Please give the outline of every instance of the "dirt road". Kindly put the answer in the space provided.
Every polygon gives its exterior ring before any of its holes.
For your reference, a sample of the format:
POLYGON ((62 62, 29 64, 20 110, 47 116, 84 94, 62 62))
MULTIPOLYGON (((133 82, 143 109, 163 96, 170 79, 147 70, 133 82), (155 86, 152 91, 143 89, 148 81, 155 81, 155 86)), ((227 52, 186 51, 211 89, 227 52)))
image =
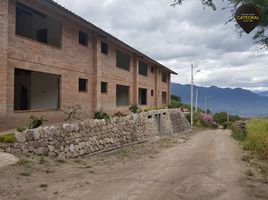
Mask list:
POLYGON ((105 164, 90 166, 87 163, 79 166, 84 160, 77 161, 78 165, 75 164, 64 164, 57 167, 53 166, 54 173, 40 173, 40 168, 32 168, 31 176, 25 178, 23 177, 12 176, 12 172, 18 170, 15 165, 8 173, 1 173, 0 188, 0 200, 11 199, 59 199, 96 200, 188 200, 239 200, 268 199, 268 194, 264 192, 268 190, 267 185, 253 183, 246 173, 247 167, 245 163, 241 160, 242 154, 239 146, 230 136, 230 132, 219 130, 214 131, 204 131, 195 135, 184 143, 177 143, 171 147, 160 151, 162 152, 127 160, 123 159, 113 159, 113 162, 105 160, 105 158, 101 159, 105 164), (42 187, 41 183, 45 183, 42 187))

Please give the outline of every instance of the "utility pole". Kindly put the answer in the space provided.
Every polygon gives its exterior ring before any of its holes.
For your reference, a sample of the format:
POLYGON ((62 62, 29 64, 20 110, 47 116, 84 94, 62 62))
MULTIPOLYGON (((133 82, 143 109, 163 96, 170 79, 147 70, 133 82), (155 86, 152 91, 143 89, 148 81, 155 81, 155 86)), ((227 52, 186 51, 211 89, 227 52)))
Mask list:
POLYGON ((227 118, 227 125, 229 129, 230 116, 229 110, 229 106, 228 105, 227 118))
POLYGON ((205 116, 207 113, 207 96, 205 96, 205 116))
POLYGON ((193 64, 191 64, 191 126, 193 126, 193 64))
POLYGON ((196 86, 196 97, 195 108, 195 112, 197 112, 198 102, 198 88, 196 86))

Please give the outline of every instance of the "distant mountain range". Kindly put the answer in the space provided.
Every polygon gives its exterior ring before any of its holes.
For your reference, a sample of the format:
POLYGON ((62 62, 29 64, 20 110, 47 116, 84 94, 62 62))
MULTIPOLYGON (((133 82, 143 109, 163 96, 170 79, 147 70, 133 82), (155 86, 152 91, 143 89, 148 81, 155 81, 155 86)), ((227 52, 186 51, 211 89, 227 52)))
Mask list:
POLYGON ((257 94, 261 96, 268 97, 268 91, 263 91, 265 92, 254 92, 257 94))
MULTIPOLYGON (((198 87, 198 107, 204 109, 205 105, 205 97, 207 97, 207 108, 211 109, 214 113, 216 112, 227 111, 229 107, 229 113, 242 116, 268 116, 268 97, 262 96, 251 91, 239 88, 232 89, 230 88, 220 88, 215 86, 209 87, 202 87, 194 86, 194 94, 195 94, 198 87)), ((183 85, 175 83, 171 83, 171 93, 181 97, 184 103, 190 104, 190 85, 183 85)), ((194 95, 194 103, 195 101, 195 95, 194 95)))

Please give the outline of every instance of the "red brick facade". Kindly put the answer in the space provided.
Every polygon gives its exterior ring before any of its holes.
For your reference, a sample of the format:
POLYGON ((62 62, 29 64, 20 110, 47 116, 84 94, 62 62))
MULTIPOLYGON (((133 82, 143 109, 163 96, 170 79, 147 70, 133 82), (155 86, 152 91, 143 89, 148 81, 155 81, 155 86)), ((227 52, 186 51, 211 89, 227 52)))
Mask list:
POLYGON ((42 110, 14 111, 14 69, 16 68, 48 73, 55 74, 60 76, 60 109, 77 104, 81 105, 83 113, 83 117, 92 117, 93 112, 101 108, 110 114, 119 111, 127 111, 129 106, 121 107, 116 107, 116 84, 125 85, 130 86, 130 103, 138 103, 138 87, 147 89, 147 106, 158 106, 162 104, 162 91, 167 92, 167 104, 170 100, 170 74, 172 71, 162 66, 157 66, 155 60, 154 62, 128 46, 113 37, 102 37, 101 35, 106 33, 100 30, 67 11, 56 6, 53 2, 49 3, 45 1, 29 0, 19 1, 49 15, 61 22, 62 33, 61 38, 61 47, 59 48, 17 35, 15 30, 16 24, 16 0, 1 0, 0 5, 0 44, 0 130, 17 127, 28 121, 31 115, 40 115, 45 117, 49 121, 57 122, 64 120, 64 113, 58 110, 42 110), (131 63, 129 71, 116 67, 116 50, 118 49, 127 53, 131 56, 131 63), (140 58, 148 64, 148 76, 139 75, 138 70, 138 64, 140 58), (78 32, 81 31, 87 33, 89 42, 88 46, 80 45, 78 41, 78 32), (83 78, 88 80, 87 92, 78 92, 78 79, 83 78), (101 44, 102 40, 108 44, 108 55, 101 53, 101 44), (101 91, 101 82, 108 82, 108 92, 103 94, 101 91), (162 72, 167 72, 167 83, 162 82, 162 72), (151 72, 151 66, 154 66, 154 73, 151 72), (153 96, 151 96, 151 90, 153 90, 153 96))

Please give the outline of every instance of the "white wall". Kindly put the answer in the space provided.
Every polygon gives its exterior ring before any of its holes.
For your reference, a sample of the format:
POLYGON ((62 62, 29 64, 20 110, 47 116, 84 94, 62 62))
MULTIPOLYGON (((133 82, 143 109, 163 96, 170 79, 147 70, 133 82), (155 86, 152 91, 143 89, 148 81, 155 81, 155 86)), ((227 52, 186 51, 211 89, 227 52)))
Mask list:
POLYGON ((46 73, 32 72, 31 75, 31 109, 43 109, 58 108, 59 96, 59 76, 55 75, 47 74, 46 73))

